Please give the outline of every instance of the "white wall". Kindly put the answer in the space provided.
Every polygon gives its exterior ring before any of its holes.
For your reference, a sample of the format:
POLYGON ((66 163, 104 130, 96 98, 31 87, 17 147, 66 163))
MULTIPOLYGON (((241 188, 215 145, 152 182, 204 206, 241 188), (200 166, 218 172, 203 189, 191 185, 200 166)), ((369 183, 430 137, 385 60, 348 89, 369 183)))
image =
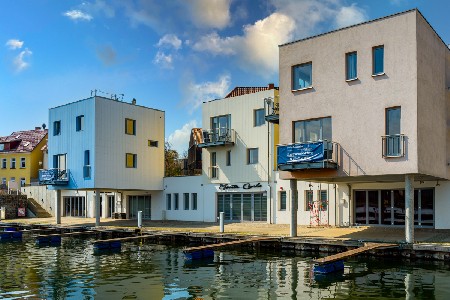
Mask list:
POLYGON ((450 229, 450 220, 449 216, 450 208, 450 182, 444 181, 446 182, 440 182, 440 186, 435 187, 435 229, 450 229))
POLYGON ((27 186, 21 188, 21 192, 27 196, 28 198, 32 198, 37 202, 41 205, 40 206, 53 216, 55 216, 55 211, 54 211, 56 195, 56 191, 47 189, 47 186, 27 186))

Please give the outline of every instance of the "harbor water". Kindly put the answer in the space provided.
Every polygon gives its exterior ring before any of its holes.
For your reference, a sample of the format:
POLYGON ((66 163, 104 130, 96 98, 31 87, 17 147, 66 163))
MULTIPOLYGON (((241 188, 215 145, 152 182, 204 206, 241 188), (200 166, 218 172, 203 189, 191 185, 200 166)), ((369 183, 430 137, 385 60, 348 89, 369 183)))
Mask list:
POLYGON ((346 261, 344 271, 324 276, 320 276, 312 274, 311 253, 245 251, 227 250, 216 251, 214 257, 205 260, 189 261, 185 260, 181 247, 133 242, 123 243, 121 249, 113 252, 95 252, 92 244, 93 238, 63 238, 61 246, 37 246, 32 237, 26 237, 21 241, 0 243, 0 299, 210 299, 416 299, 450 299, 450 267, 446 262, 414 261, 395 259, 358 257, 346 261))

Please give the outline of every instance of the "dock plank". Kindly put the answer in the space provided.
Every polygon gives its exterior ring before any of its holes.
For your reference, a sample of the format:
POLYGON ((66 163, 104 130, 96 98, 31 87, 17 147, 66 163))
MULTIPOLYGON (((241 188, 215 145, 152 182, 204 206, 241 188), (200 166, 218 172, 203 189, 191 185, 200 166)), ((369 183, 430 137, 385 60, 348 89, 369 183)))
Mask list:
POLYGON ((101 243, 106 243, 119 241, 123 242, 128 241, 151 238, 157 236, 157 234, 144 234, 146 235, 134 236, 126 237, 110 239, 97 240, 93 241, 94 244, 101 243))
POLYGON ((357 255, 374 249, 387 248, 398 247, 398 244, 378 243, 367 243, 362 247, 361 247, 336 254, 328 256, 327 257, 313 260, 314 263, 321 264, 325 264, 345 259, 349 257, 357 255))
POLYGON ((213 249, 222 247, 230 245, 235 245, 261 241, 267 240, 271 240, 274 238, 262 237, 259 237, 255 238, 251 238, 247 239, 237 240, 234 241, 221 243, 208 245, 202 246, 192 247, 186 248, 182 251, 185 253, 197 251, 200 251, 208 249, 213 249))

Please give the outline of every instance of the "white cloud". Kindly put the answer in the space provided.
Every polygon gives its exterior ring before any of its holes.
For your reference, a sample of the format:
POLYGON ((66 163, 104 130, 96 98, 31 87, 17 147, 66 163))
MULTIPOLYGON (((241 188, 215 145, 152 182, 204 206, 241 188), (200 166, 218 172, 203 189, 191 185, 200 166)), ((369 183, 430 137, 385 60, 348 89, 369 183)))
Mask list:
POLYGON ((160 51, 158 51, 155 56, 154 60, 152 61, 156 64, 159 65, 163 68, 169 69, 173 69, 173 58, 171 54, 165 54, 164 52, 160 51))
POLYGON ((195 0, 191 1, 192 5, 191 9, 192 15, 192 20, 197 26, 207 28, 213 28, 222 29, 226 27, 230 22, 230 8, 231 0, 195 0))
POLYGON ((343 7, 341 8, 336 16, 335 22, 337 28, 340 28, 360 23, 366 20, 367 18, 365 11, 360 8, 359 8, 354 4, 350 5, 352 6, 343 7))
POLYGON ((16 39, 11 39, 7 41, 5 45, 10 49, 14 50, 15 49, 19 49, 23 47, 24 42, 16 39))
POLYGON ((79 20, 88 21, 92 20, 93 18, 92 16, 79 10, 72 10, 65 12, 63 15, 75 21, 79 20))
POLYGON ((26 57, 28 57, 32 55, 32 52, 28 49, 26 49, 22 51, 14 58, 13 63, 13 65, 15 69, 16 72, 20 72, 24 70, 29 67, 29 63, 25 61, 26 57))
POLYGON ((188 150, 189 146, 189 142, 191 131, 192 128, 196 128, 197 124, 196 120, 192 120, 187 123, 183 125, 181 129, 178 129, 174 131, 174 132, 170 134, 167 140, 171 145, 173 149, 174 149, 180 154, 178 155, 183 155, 184 152, 188 150))
POLYGON ((201 83, 195 83, 189 80, 185 80, 186 84, 182 88, 184 95, 184 104, 189 107, 189 113, 193 112, 200 107, 201 104, 205 101, 221 98, 223 98, 230 89, 231 79, 229 75, 222 75, 216 82, 209 81, 201 83))
POLYGON ((172 34, 166 34, 161 38, 157 44, 158 47, 171 46, 175 49, 178 50, 181 48, 182 44, 182 42, 176 35, 172 34))
POLYGON ((239 45, 239 41, 243 38, 239 36, 221 38, 216 31, 207 35, 203 36, 192 46, 194 50, 207 52, 211 53, 215 55, 221 54, 222 55, 232 55, 237 53, 239 45))

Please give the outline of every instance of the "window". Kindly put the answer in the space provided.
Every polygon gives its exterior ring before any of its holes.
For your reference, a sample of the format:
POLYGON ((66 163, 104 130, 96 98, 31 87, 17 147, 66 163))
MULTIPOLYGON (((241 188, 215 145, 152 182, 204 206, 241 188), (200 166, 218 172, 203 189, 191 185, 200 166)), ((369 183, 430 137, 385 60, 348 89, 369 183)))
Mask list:
POLYGON ((20 186, 23 187, 24 187, 26 183, 26 179, 22 177, 21 179, 20 177, 20 186))
POLYGON ((384 74, 384 46, 376 46, 378 47, 373 47, 372 56, 373 54, 373 75, 379 75, 384 74))
POLYGON ((4 151, 5 149, 5 144, 4 143, 0 143, 0 151, 4 151))
POLYGON ((191 194, 192 200, 192 210, 197 210, 197 193, 193 193, 191 194))
POLYGON ((216 152, 212 152, 211 155, 211 167, 210 165, 211 171, 211 178, 218 178, 217 161, 217 154, 216 152))
POLYGON ((313 191, 311 190, 306 190, 305 193, 305 211, 309 211, 313 209, 314 202, 313 199, 313 191))
POLYGON ((319 190, 318 192, 318 196, 320 205, 319 210, 322 211, 327 211, 328 205, 328 197, 327 190, 319 190))
POLYGON ((166 210, 170 210, 172 209, 171 194, 166 194, 166 210))
POLYGON ((311 62, 303 64, 299 65, 297 65, 292 67, 292 90, 298 90, 310 87, 312 86, 312 64, 311 62))
POLYGON ((136 122, 135 120, 126 118, 125 121, 125 133, 129 135, 136 135, 136 122))
POLYGON ((184 198, 184 210, 189 210, 190 203, 188 202, 190 201, 189 197, 189 193, 185 193, 183 194, 184 198))
POLYGON ((91 176, 90 156, 90 152, 89 150, 85 150, 84 153, 84 159, 83 176, 85 178, 90 178, 91 176))
POLYGON ((148 146, 151 147, 158 147, 158 141, 148 140, 148 146))
POLYGON ((11 158, 11 162, 10 167, 11 169, 15 169, 16 167, 16 159, 15 158, 11 158))
POLYGON ((346 54, 346 80, 352 80, 357 79, 357 52, 351 52, 346 54))
POLYGON ((66 154, 59 154, 57 155, 53 155, 53 168, 59 169, 62 170, 66 170, 66 154))
POLYGON ((11 177, 10 180, 11 182, 15 182, 15 177, 11 177))
POLYGON ((84 129, 84 115, 81 115, 76 117, 76 131, 80 131, 84 129))
POLYGON ((263 109, 258 109, 254 110, 254 125, 255 127, 264 125, 265 123, 265 110, 263 109))
POLYGON ((8 159, 4 158, 3 157, 1 167, 2 169, 6 169, 7 167, 7 160, 8 159))
POLYGON ((2 180, 1 184, 6 185, 6 178, 2 178, 2 180))
POLYGON ((326 117, 328 118, 324 118, 302 121, 294 122, 294 142, 298 142, 302 143, 309 142, 314 142, 319 140, 323 140, 332 141, 332 122, 331 117, 326 117))
POLYGON ((247 150, 247 163, 250 164, 257 164, 258 162, 258 148, 250 148, 248 149, 247 150))
POLYGON ((20 160, 20 168, 26 168, 26 159, 25 157, 21 157, 20 160))
POLYGON ((126 168, 137 168, 137 154, 127 153, 126 154, 126 168))
POLYGON ((231 115, 225 115, 221 116, 211 117, 211 126, 212 132, 209 138, 210 142, 227 141, 231 138, 231 115))
POLYGON ((231 166, 231 150, 228 150, 226 153, 226 166, 231 166))
POLYGON ((53 134, 54 136, 62 134, 61 133, 61 121, 54 121, 53 124, 53 134))
POLYGON ((287 204, 287 198, 286 191, 280 191, 279 197, 280 201, 280 205, 279 210, 284 211, 286 210, 287 204))
POLYGON ((404 155, 403 146, 403 137, 401 134, 401 107, 394 107, 386 109, 386 136, 384 141, 383 150, 384 151, 383 155, 389 157, 400 157, 404 155))
POLYGON ((179 209, 179 195, 178 193, 174 193, 174 209, 177 210, 179 209))

